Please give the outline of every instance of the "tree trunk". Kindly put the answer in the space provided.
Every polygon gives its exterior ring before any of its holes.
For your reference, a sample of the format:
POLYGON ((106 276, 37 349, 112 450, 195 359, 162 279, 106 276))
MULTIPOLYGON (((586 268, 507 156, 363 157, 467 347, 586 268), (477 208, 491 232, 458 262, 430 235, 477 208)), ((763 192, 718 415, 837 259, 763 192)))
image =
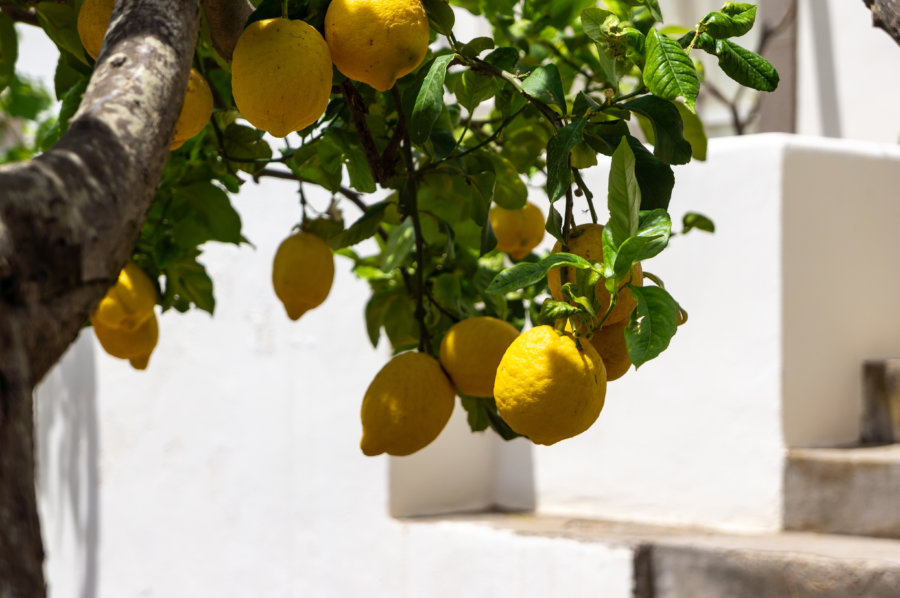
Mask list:
POLYGON ((865 5, 871 10, 873 18, 873 26, 880 28, 887 32, 897 44, 900 44, 900 0, 864 0, 865 5))
POLYGON ((65 135, 53 149, 31 161, 0 166, 0 598, 33 598, 46 596, 42 570, 43 556, 34 485, 33 388, 65 351, 128 259, 154 195, 184 95, 198 29, 199 0, 118 0, 103 48, 84 98, 65 135))

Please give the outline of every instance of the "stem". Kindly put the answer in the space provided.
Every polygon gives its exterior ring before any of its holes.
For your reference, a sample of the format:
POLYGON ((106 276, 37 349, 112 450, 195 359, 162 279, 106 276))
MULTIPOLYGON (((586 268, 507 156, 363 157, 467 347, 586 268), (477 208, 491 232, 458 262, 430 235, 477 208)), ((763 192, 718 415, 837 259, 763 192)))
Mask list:
MULTIPOLYGON (((367 108, 363 99, 350 80, 345 80, 341 85, 341 90, 350 114, 352 122, 357 133, 371 172, 376 183, 383 184, 394 174, 392 166, 384 163, 379 153, 373 137, 366 121, 367 108)), ((404 135, 405 137, 405 120, 401 115, 401 121, 404 135)))
POLYGON ((424 304, 425 293, 424 274, 424 248, 425 244, 418 212, 416 170, 412 155, 411 142, 406 125, 406 121, 402 106, 402 102, 398 89, 394 87, 391 92, 397 108, 400 121, 398 126, 403 128, 403 135, 402 152, 407 172, 406 184, 408 196, 408 204, 406 208, 413 224, 415 239, 416 262, 415 279, 416 308, 414 314, 418 323, 420 335, 419 342, 419 351, 432 355, 432 349, 425 318, 426 311, 424 304))
POLYGON ((289 13, 288 6, 289 3, 288 0, 283 0, 282 7, 282 17, 286 19, 290 18, 289 17, 289 13))
MULTIPOLYGON (((574 223, 573 209, 574 203, 573 193, 570 184, 566 190, 565 209, 562 234, 567 245, 569 234, 574 223)), ((571 159, 569 167, 571 170, 571 159)))
POLYGON ((616 98, 610 102, 613 104, 618 103, 631 98, 646 93, 647 89, 644 85, 640 85, 639 87, 632 91, 616 98))
POLYGON ((478 150, 497 139, 505 127, 509 125, 515 118, 525 110, 525 106, 505 119, 495 131, 484 141, 454 156, 450 157, 446 159, 457 159, 478 150))
POLYGON ((586 185, 578 169, 573 168, 572 171, 576 184, 586 199, 593 223, 598 224, 598 216, 593 201, 593 194, 586 185))

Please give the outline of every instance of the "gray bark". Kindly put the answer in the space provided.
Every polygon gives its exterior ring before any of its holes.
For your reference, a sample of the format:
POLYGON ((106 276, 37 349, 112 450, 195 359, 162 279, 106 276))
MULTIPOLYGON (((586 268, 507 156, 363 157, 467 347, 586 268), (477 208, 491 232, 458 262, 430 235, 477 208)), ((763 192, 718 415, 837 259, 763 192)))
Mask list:
POLYGON ((866 6, 871 10, 873 19, 873 26, 880 28, 887 32, 896 43, 900 46, 900 0, 863 0, 866 6))
POLYGON ((35 499, 32 388, 64 352, 129 257, 151 202, 168 153, 169 144, 183 99, 198 29, 199 0, 118 0, 100 57, 83 101, 66 134, 53 149, 28 162, 0 166, 0 598, 30 598, 46 596, 42 571, 43 553, 35 499))

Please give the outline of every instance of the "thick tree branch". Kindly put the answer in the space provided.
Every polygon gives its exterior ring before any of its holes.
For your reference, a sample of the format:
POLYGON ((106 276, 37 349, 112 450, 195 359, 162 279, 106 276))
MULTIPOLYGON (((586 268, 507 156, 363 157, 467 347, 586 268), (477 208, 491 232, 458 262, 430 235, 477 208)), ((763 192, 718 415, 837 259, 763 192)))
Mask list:
POLYGON ((98 62, 80 108, 56 147, 29 162, 0 165, 0 531, 0 598, 34 598, 45 596, 41 567, 43 556, 35 499, 32 406, 31 391, 73 340, 106 289, 92 280, 113 280, 128 259, 153 198, 166 159, 174 125, 183 101, 198 28, 199 0, 118 0, 98 62))
POLYGON ((863 0, 866 6, 871 10, 873 19, 873 26, 880 28, 887 32, 896 43, 900 46, 900 0, 863 0))
POLYGON ((202 5, 209 28, 214 48, 226 61, 231 61, 233 50, 248 18, 253 11, 253 7, 248 0, 201 0, 202 5))

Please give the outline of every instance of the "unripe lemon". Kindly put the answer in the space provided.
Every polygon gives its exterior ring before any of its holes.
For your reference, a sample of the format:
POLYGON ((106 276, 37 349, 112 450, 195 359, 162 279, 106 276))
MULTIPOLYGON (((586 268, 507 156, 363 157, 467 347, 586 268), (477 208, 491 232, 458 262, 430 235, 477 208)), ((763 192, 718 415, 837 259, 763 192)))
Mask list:
POLYGON ((114 6, 115 0, 85 0, 79 10, 77 21, 77 31, 82 44, 89 55, 96 60, 100 52, 114 6))
POLYGON ((534 443, 549 445, 584 432, 594 423, 603 407, 606 393, 606 373, 603 361, 590 343, 583 341, 579 344, 570 333, 562 333, 549 326, 538 326, 523 333, 512 343, 505 353, 498 368, 494 388, 494 395, 499 413, 513 430, 530 438, 534 443))
POLYGON ((332 250, 322 238, 311 233, 299 232, 288 237, 280 244, 273 261, 272 282, 276 294, 283 304, 290 319, 297 320, 307 311, 321 304, 328 297, 334 276, 334 260, 332 250))
POLYGON ((332 0, 327 10, 325 20, 325 34, 334 64, 340 72, 350 79, 365 83, 379 91, 386 91, 393 87, 397 79, 409 73, 419 65, 426 55, 429 42, 430 28, 423 4, 418 0, 332 0))
MULTIPOLYGON (((570 234, 568 248, 568 252, 582 257, 591 262, 603 262, 602 238, 603 226, 598 224, 589 223, 575 227, 570 234)), ((636 302, 629 290, 626 288, 619 293, 616 304, 603 326, 610 325, 624 321, 628 318, 636 306, 636 302)), ((561 268, 553 268, 546 274, 550 293, 555 300, 563 300, 561 289, 561 268)), ((600 305, 598 314, 602 316, 606 311, 611 301, 611 297, 602 278, 595 288, 595 295, 600 305)), ((633 268, 631 279, 622 283, 620 289, 629 283, 635 286, 642 286, 643 275, 641 265, 636 263, 633 268)), ((567 282, 575 282, 577 274, 575 268, 567 268, 567 282)), ((562 251, 561 243, 557 242, 552 249, 552 254, 562 251)))
POLYGON ((211 90, 207 82, 195 69, 191 69, 183 106, 176 124, 173 139, 170 145, 170 150, 176 149, 189 139, 201 132, 205 127, 212 115, 213 109, 213 98, 211 90))
POLYGON ((275 18, 253 22, 241 34, 234 49, 232 67, 232 90, 235 102, 243 117, 256 127, 280 138, 315 123, 324 112, 330 97, 332 82, 332 64, 328 46, 318 31, 304 21, 275 18))
POLYGON ((140 326, 130 331, 113 327, 108 327, 98 320, 92 320, 95 335, 103 348, 109 355, 122 359, 128 359, 134 368, 142 370, 146 368, 151 354, 158 341, 158 324, 155 314, 151 313, 150 317, 146 318, 140 326))
POLYGON ((519 333, 510 323, 492 317, 483 316, 465 319, 453 325, 442 339, 440 350, 440 361, 453 383, 462 393, 479 397, 489 397, 493 395, 493 387, 497 368, 504 353, 519 333))
POLYGON ((407 352, 394 357, 378 372, 366 391, 361 410, 362 429, 361 450, 367 457, 385 453, 396 456, 409 455, 427 446, 440 434, 450 417, 455 403, 455 392, 449 380, 434 357, 423 353, 407 352))
POLYGON ((513 258, 518 260, 523 258, 531 252, 542 240, 545 232, 545 224, 544 217, 539 208, 529 201, 522 209, 516 210, 505 209, 499 206, 492 207, 489 214, 492 228, 497 239, 497 249, 506 252, 513 258))
POLYGON ((91 317, 92 321, 99 322, 106 327, 120 329, 126 331, 133 331, 152 315, 157 297, 155 286, 141 268, 130 261, 120 272, 116 283, 107 292, 91 317))
POLYGON ((607 374, 607 381, 613 381, 624 375, 632 365, 628 352, 624 333, 629 321, 626 320, 609 326, 605 326, 593 334, 589 342, 597 351, 604 363, 607 374))

